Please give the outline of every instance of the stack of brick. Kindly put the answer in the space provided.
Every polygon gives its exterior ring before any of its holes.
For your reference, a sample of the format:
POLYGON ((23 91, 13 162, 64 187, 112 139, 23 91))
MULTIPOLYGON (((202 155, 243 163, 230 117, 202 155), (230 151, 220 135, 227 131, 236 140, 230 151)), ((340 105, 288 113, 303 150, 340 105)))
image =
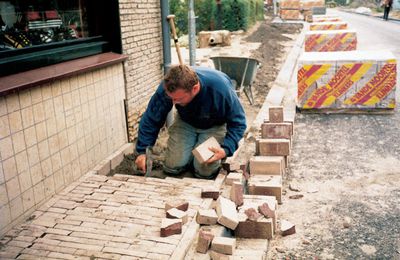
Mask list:
POLYGON ((310 30, 313 31, 318 30, 316 31, 325 30, 343 30, 347 29, 347 23, 345 22, 314 22, 310 24, 310 30))
POLYGON ((296 20, 300 19, 300 0, 281 0, 280 3, 279 7, 280 9, 280 15, 281 19, 286 20, 296 20))
MULTIPOLYGON (((324 14, 326 13, 325 4, 323 0, 302 0, 301 3, 301 9, 305 18, 306 18, 309 16, 317 13, 324 14)), ((308 18, 307 21, 309 21, 308 18)))
POLYGON ((248 181, 248 188, 249 194, 254 195, 274 196, 280 205, 282 202, 282 184, 283 176, 288 165, 288 157, 290 154, 293 131, 293 123, 294 119, 289 121, 284 119, 283 106, 269 107, 269 118, 261 126, 261 137, 256 142, 256 156, 250 159, 250 177, 248 181))
POLYGON ((342 20, 341 18, 337 16, 321 15, 313 15, 313 22, 341 22, 342 20))
POLYGON ((305 52, 316 52, 339 51, 349 51, 356 50, 357 42, 357 38, 355 30, 323 30, 321 31, 310 31, 305 33, 305 52))
POLYGON ((395 108, 396 67, 396 60, 394 55, 389 51, 381 50, 383 51, 360 51, 338 52, 306 52, 299 58, 298 75, 298 89, 297 106, 302 109, 312 109, 316 110, 327 109, 334 111, 340 109, 349 109, 363 110, 382 109, 391 110, 395 108))

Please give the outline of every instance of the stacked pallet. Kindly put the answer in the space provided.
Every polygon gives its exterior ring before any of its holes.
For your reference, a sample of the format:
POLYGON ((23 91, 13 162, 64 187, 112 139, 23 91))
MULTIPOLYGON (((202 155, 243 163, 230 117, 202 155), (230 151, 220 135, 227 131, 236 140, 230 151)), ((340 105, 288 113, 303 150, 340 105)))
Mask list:
POLYGON ((314 22, 310 24, 310 29, 311 31, 318 30, 340 30, 347 29, 347 23, 345 22, 318 22, 314 23, 314 22))
POLYGON ((279 7, 280 9, 280 15, 281 19, 286 20, 299 20, 300 18, 300 13, 301 7, 300 0, 281 0, 280 3, 279 7))
POLYGON ((354 109, 394 109, 395 105, 396 69, 396 60, 393 54, 389 51, 360 51, 338 52, 307 52, 302 55, 299 60, 298 73, 298 89, 297 106, 302 109, 354 109))
POLYGON ((357 41, 356 32, 353 30, 325 30, 321 31, 310 31, 305 33, 305 52, 316 52, 339 51, 347 51, 356 50, 357 41))

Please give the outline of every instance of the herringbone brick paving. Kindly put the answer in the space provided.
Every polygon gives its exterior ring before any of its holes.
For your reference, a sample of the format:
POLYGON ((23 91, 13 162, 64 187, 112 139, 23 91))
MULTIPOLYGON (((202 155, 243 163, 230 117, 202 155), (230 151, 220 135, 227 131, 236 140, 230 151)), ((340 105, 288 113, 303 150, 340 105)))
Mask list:
POLYGON ((0 251, 0 259, 100 259, 172 259, 175 254, 184 249, 187 238, 185 232, 194 227, 194 217, 198 209, 203 207, 208 208, 211 203, 211 199, 200 199, 201 188, 214 184, 213 180, 203 180, 187 178, 181 179, 169 178, 163 179, 145 178, 137 176, 117 175, 110 177, 89 174, 80 181, 70 186, 40 208, 25 222, 11 230, 1 241, 3 245, 0 251), (161 220, 165 215, 164 207, 167 200, 184 199, 189 202, 189 223, 184 225, 182 234, 168 237, 160 237, 160 226, 161 220))

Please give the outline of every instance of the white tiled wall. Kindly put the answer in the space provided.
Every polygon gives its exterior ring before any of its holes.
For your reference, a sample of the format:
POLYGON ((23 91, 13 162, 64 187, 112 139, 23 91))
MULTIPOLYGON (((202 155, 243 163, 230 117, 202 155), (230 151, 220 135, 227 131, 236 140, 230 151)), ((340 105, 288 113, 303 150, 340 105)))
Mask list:
POLYGON ((91 169, 98 163, 127 142, 127 138, 124 107, 125 89, 122 63, 102 69, 72 77, 5 96, 0 97, 0 235, 4 233, 12 224, 27 216, 37 206, 91 169))

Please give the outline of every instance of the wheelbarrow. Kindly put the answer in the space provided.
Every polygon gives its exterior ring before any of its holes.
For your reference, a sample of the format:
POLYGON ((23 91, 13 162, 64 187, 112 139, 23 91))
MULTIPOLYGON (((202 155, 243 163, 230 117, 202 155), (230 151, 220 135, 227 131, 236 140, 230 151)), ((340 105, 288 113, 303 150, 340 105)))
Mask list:
POLYGON ((244 93, 252 106, 254 102, 252 91, 252 84, 255 80, 255 76, 260 65, 259 61, 253 58, 245 57, 219 56, 210 57, 214 64, 215 69, 223 72, 230 77, 235 88, 235 90, 239 97, 242 90, 244 93))

